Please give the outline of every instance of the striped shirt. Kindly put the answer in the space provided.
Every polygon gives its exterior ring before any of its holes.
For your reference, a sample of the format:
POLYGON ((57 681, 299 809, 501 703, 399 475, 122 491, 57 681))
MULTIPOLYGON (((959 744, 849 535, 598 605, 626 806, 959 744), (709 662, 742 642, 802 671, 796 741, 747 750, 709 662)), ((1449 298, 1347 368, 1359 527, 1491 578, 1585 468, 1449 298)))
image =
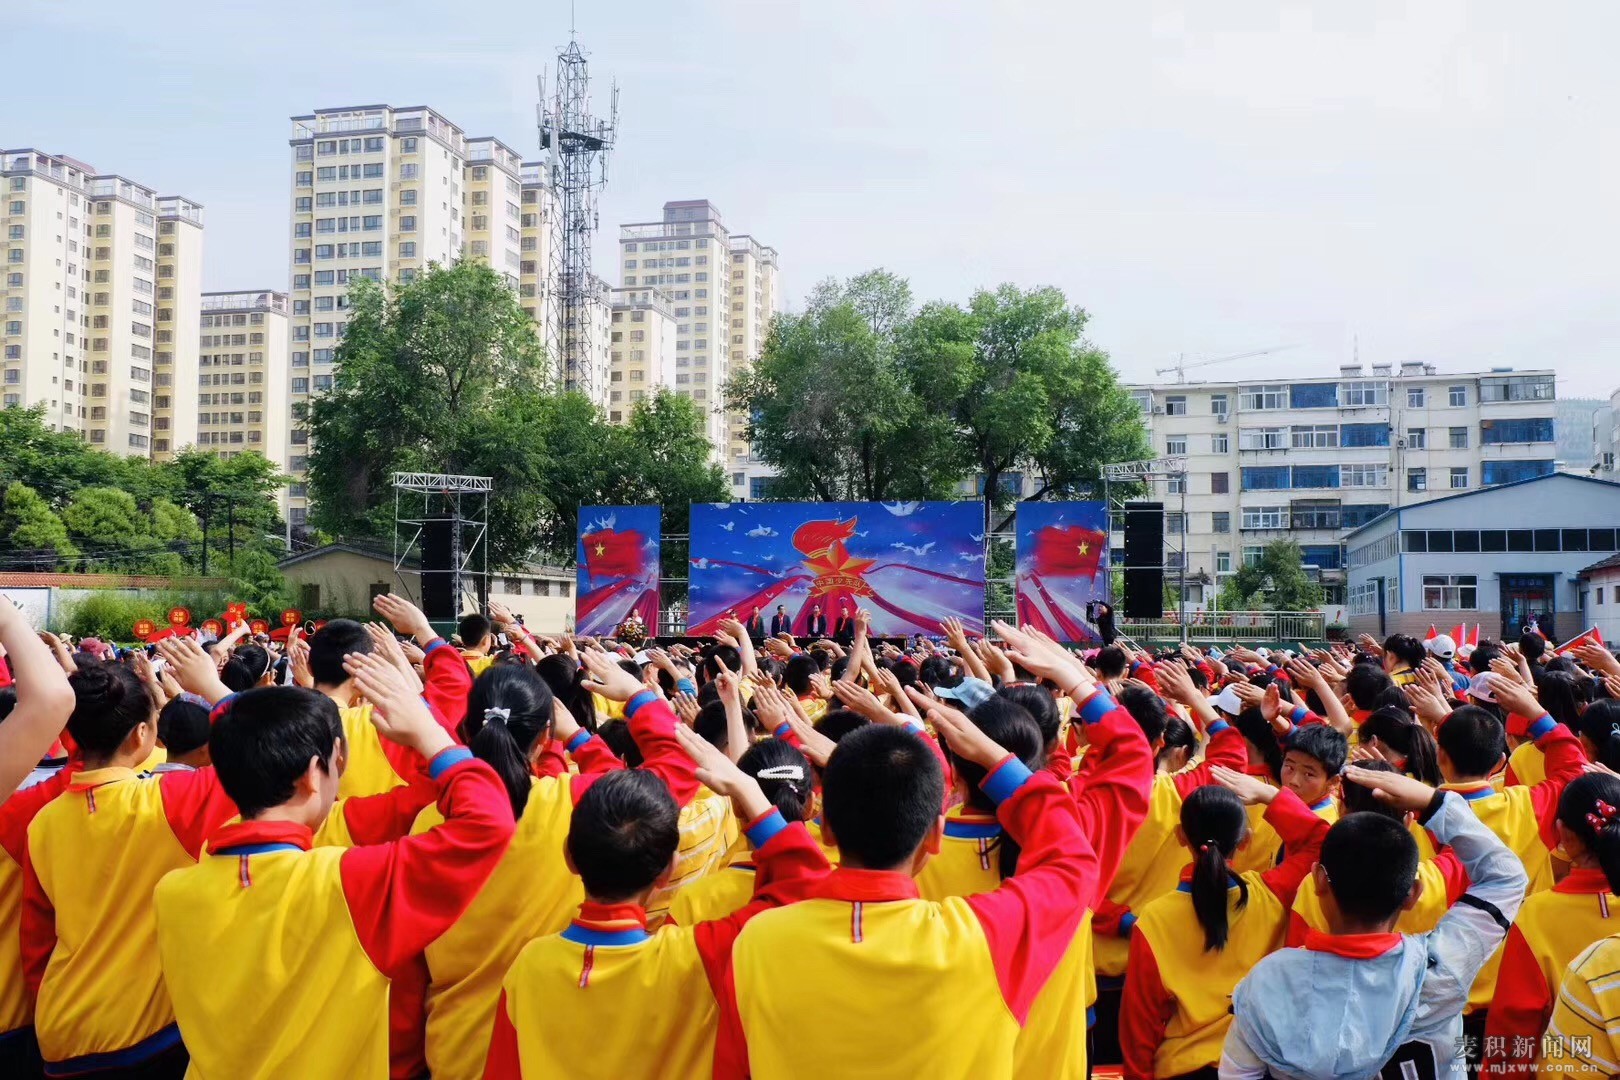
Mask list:
POLYGON ((1577 1065, 1587 1066, 1599 1075, 1620 1075, 1620 934, 1601 939, 1579 954, 1566 970, 1546 1035, 1549 1042, 1555 1041, 1560 1044, 1562 1063, 1572 1069, 1577 1065))

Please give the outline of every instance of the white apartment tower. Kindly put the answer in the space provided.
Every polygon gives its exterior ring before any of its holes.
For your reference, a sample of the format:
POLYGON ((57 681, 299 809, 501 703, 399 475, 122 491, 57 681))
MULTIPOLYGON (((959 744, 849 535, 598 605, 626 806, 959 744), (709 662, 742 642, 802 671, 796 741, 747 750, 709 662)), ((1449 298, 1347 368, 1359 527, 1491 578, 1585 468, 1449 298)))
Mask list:
POLYGON ((198 427, 197 446, 228 458, 246 450, 260 453, 279 467, 285 468, 290 410, 288 406, 288 297, 283 291, 254 291, 202 293, 201 304, 197 393, 193 403, 198 427))
MULTIPOLYGON (((759 243, 750 235, 731 236, 729 248, 730 372, 735 376, 756 361, 762 350, 778 305, 777 270, 778 252, 773 248, 759 243)), ((733 499, 758 499, 764 496, 773 471, 754 455, 746 438, 748 417, 739 411, 730 415, 730 439, 726 460, 733 499)))
POLYGON ((1342 367, 1337 378, 1306 378, 1129 386, 1142 411, 1155 455, 1186 457, 1185 516, 1181 483, 1156 483, 1153 498, 1165 501, 1167 581, 1172 579, 1185 549, 1190 606, 1209 606, 1218 582, 1279 538, 1300 543, 1305 566, 1320 575, 1330 604, 1345 603, 1343 535, 1390 509, 1555 471, 1555 375, 1549 370, 1444 374, 1425 363, 1342 367))
POLYGON ((667 292, 656 286, 613 289, 610 330, 610 359, 608 417, 612 423, 624 423, 635 405, 661 389, 676 390, 676 324, 673 306, 667 292))
POLYGON ((196 377, 196 342, 183 320, 196 318, 202 258, 202 207, 181 197, 158 197, 154 190, 121 176, 103 175, 77 159, 26 148, 0 151, 0 219, 5 251, 0 297, 0 405, 42 406, 53 429, 76 432, 94 446, 128 456, 165 457, 195 441, 196 423, 190 396, 196 377))

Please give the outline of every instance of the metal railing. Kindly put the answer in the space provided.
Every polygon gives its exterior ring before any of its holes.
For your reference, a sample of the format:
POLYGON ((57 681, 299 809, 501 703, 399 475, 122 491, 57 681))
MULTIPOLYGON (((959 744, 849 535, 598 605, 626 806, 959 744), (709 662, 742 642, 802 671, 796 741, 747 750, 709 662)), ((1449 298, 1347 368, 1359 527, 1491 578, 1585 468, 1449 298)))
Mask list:
MULTIPOLYGON (((1196 644, 1241 644, 1279 642, 1319 643, 1326 640, 1326 614, 1322 612, 1235 611, 1231 612, 1188 612, 1186 633, 1187 641, 1196 644)), ((1182 632, 1181 620, 1172 615, 1164 618, 1145 620, 1122 620, 1119 625, 1121 633, 1135 640, 1146 642, 1180 641, 1182 632)))

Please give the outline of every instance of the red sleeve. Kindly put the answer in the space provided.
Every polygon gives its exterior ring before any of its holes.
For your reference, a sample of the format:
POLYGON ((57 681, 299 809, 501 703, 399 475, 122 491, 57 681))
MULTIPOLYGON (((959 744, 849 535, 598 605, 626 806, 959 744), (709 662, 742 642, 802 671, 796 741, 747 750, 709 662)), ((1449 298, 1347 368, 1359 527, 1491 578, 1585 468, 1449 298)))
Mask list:
POLYGON ((1093 894, 1082 896, 1082 905, 1092 908, 1111 882, 1132 839, 1146 818, 1154 773, 1153 751, 1135 718, 1100 689, 1082 702, 1077 715, 1085 725, 1090 747, 1086 756, 1089 776, 1076 802, 1080 824, 1097 858, 1093 894))
POLYGON ((1161 693, 1160 687, 1154 667, 1150 662, 1140 661, 1133 665, 1130 672, 1131 676, 1138 679, 1153 689, 1154 693, 1161 693))
POLYGON ((438 798, 438 784, 420 773, 413 782, 376 795, 344 799, 341 806, 345 825, 354 846, 386 843, 409 834, 422 809, 438 798))
POLYGON ((1291 910, 1288 919, 1288 926, 1285 941, 1285 947, 1290 948, 1299 947, 1303 945, 1310 927, 1297 910, 1291 910))
POLYGON ((22 868, 22 893, 20 913, 20 940, 23 975, 30 1000, 37 997, 49 961, 57 941, 54 905, 45 893, 33 867, 30 853, 25 844, 22 868))
POLYGON ((1281 838, 1286 855, 1283 863, 1261 874, 1262 882, 1279 900, 1285 909, 1291 909, 1299 886, 1315 864, 1323 841, 1330 827, 1329 823, 1318 816, 1290 790, 1281 788, 1263 816, 1281 838))
POLYGON ((1104 936, 1120 936, 1120 924, 1124 916, 1131 914, 1130 907, 1118 903, 1103 896, 1098 901, 1093 910, 1092 927, 1094 934, 1104 936))
POLYGON ((1204 659, 1193 665, 1206 676, 1206 686, 1215 686, 1218 680, 1214 668, 1204 659))
POLYGON ((1022 847, 1019 872, 992 891, 964 899, 979 920, 996 970, 1003 999, 1020 1025, 1026 1021, 1032 1002, 1071 947, 1088 900, 1097 893, 1097 858, 1081 825, 1078 809, 1065 788, 1049 775, 1032 773, 1010 754, 985 779, 980 787, 999 801, 997 815, 1004 829, 1022 847))
POLYGON ((1467 891, 1471 883, 1465 864, 1452 848, 1446 846, 1437 853, 1434 864, 1443 875, 1446 889, 1446 907, 1451 907, 1467 891))
POLYGON ((1543 838, 1549 841, 1549 850, 1557 847, 1557 838, 1552 824, 1563 791, 1570 782, 1581 775, 1587 760, 1579 739, 1564 725, 1544 716, 1530 728, 1534 732, 1545 723, 1553 725, 1536 739, 1536 746, 1544 753, 1546 776, 1542 782, 1530 788, 1530 794, 1536 820, 1541 824, 1543 838))
POLYGON ((71 776, 66 768, 47 780, 22 791, 15 792, 0 805, 0 850, 4 850, 19 867, 23 864, 26 854, 28 828, 37 813, 66 789, 71 776))
POLYGON ((1522 786, 1522 782, 1517 776, 1511 764, 1511 759, 1504 772, 1504 787, 1509 787, 1522 786))
POLYGON ((456 650, 441 639, 437 639, 426 647, 423 664, 424 684, 423 697, 433 709, 436 718, 451 737, 459 742, 459 725, 465 715, 473 681, 469 666, 456 650))
POLYGON ((1118 1036, 1123 1062, 1123 1072, 1127 1080, 1151 1080, 1155 1076, 1154 1063, 1157 1049, 1163 1041, 1165 1028, 1175 1009, 1175 1003, 1163 986, 1155 954, 1145 934, 1134 933, 1130 942, 1125 982, 1120 1005, 1118 1036))
POLYGON ((1485 1076, 1493 1062, 1516 1062, 1515 1071, 1520 1071, 1539 1054, 1541 1037, 1552 1012, 1552 995, 1541 967, 1518 926, 1510 927, 1504 946, 1495 994, 1488 1013, 1486 1027, 1487 1045, 1498 1052, 1488 1053, 1480 1074, 1485 1076), (1514 1045, 1534 1046, 1533 1052, 1527 1056, 1514 1056, 1514 1045), (1501 1042, 1492 1041, 1501 1036, 1501 1042))
POLYGON ((438 805, 446 821, 427 832, 388 843, 351 848, 343 853, 340 864, 342 887, 360 943, 375 966, 386 975, 406 963, 453 924, 477 894, 504 854, 514 829, 511 805, 501 780, 487 764, 472 759, 463 748, 451 748, 434 760, 440 791, 438 805))
POLYGON ((568 772, 568 762, 560 740, 548 737, 543 743, 541 751, 531 767, 534 775, 541 778, 562 776, 568 772))
POLYGON ((592 734, 588 740, 569 753, 581 773, 598 774, 625 769, 625 764, 598 735, 592 734))
POLYGON ((418 955, 395 971, 390 978, 388 995, 390 1078, 413 1078, 427 1075, 425 1051, 426 997, 430 980, 425 955, 418 955))
POLYGON ((508 1013, 506 997, 503 989, 496 1012, 494 1028, 483 1074, 486 1080, 521 1080, 521 1069, 519 1045, 516 1031, 508 1013))
POLYGON ((914 717, 909 717, 904 726, 925 743, 940 765, 945 779, 947 804, 952 797, 955 780, 954 768, 937 739, 929 733, 922 723, 914 717))
POLYGON ((1067 785, 1075 773, 1072 753, 1063 740, 1058 740, 1047 757, 1044 770, 1059 780, 1067 785))
POLYGON ((1247 745, 1241 733, 1227 721, 1219 720, 1210 727, 1213 733, 1205 750, 1203 760, 1194 768, 1174 774, 1172 780, 1183 801, 1193 790, 1213 782, 1211 767, 1217 765, 1240 771, 1248 764, 1247 745))
POLYGON ((238 808, 225 792, 213 767, 206 767, 195 771, 162 773, 159 779, 161 799, 167 822, 184 849, 193 860, 199 858, 207 837, 218 828, 238 815, 238 808))
POLYGON ((650 692, 641 692, 626 703, 625 715, 631 734, 643 756, 643 768, 664 780, 679 807, 685 807, 694 799, 700 787, 692 760, 681 748, 674 733, 679 720, 668 702, 650 692))

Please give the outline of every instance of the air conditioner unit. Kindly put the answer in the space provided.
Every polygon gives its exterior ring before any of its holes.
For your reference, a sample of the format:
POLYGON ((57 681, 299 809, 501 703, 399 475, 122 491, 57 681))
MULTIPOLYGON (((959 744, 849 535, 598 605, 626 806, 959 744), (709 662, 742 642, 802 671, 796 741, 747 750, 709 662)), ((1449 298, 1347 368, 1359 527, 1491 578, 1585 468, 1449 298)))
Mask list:
POLYGON ((1229 413, 1220 413, 1216 414, 1218 423, 1223 425, 1229 422, 1229 413))
POLYGON ((1164 406, 1154 406, 1152 411, 1154 415, 1165 415, 1165 410, 1164 406))

